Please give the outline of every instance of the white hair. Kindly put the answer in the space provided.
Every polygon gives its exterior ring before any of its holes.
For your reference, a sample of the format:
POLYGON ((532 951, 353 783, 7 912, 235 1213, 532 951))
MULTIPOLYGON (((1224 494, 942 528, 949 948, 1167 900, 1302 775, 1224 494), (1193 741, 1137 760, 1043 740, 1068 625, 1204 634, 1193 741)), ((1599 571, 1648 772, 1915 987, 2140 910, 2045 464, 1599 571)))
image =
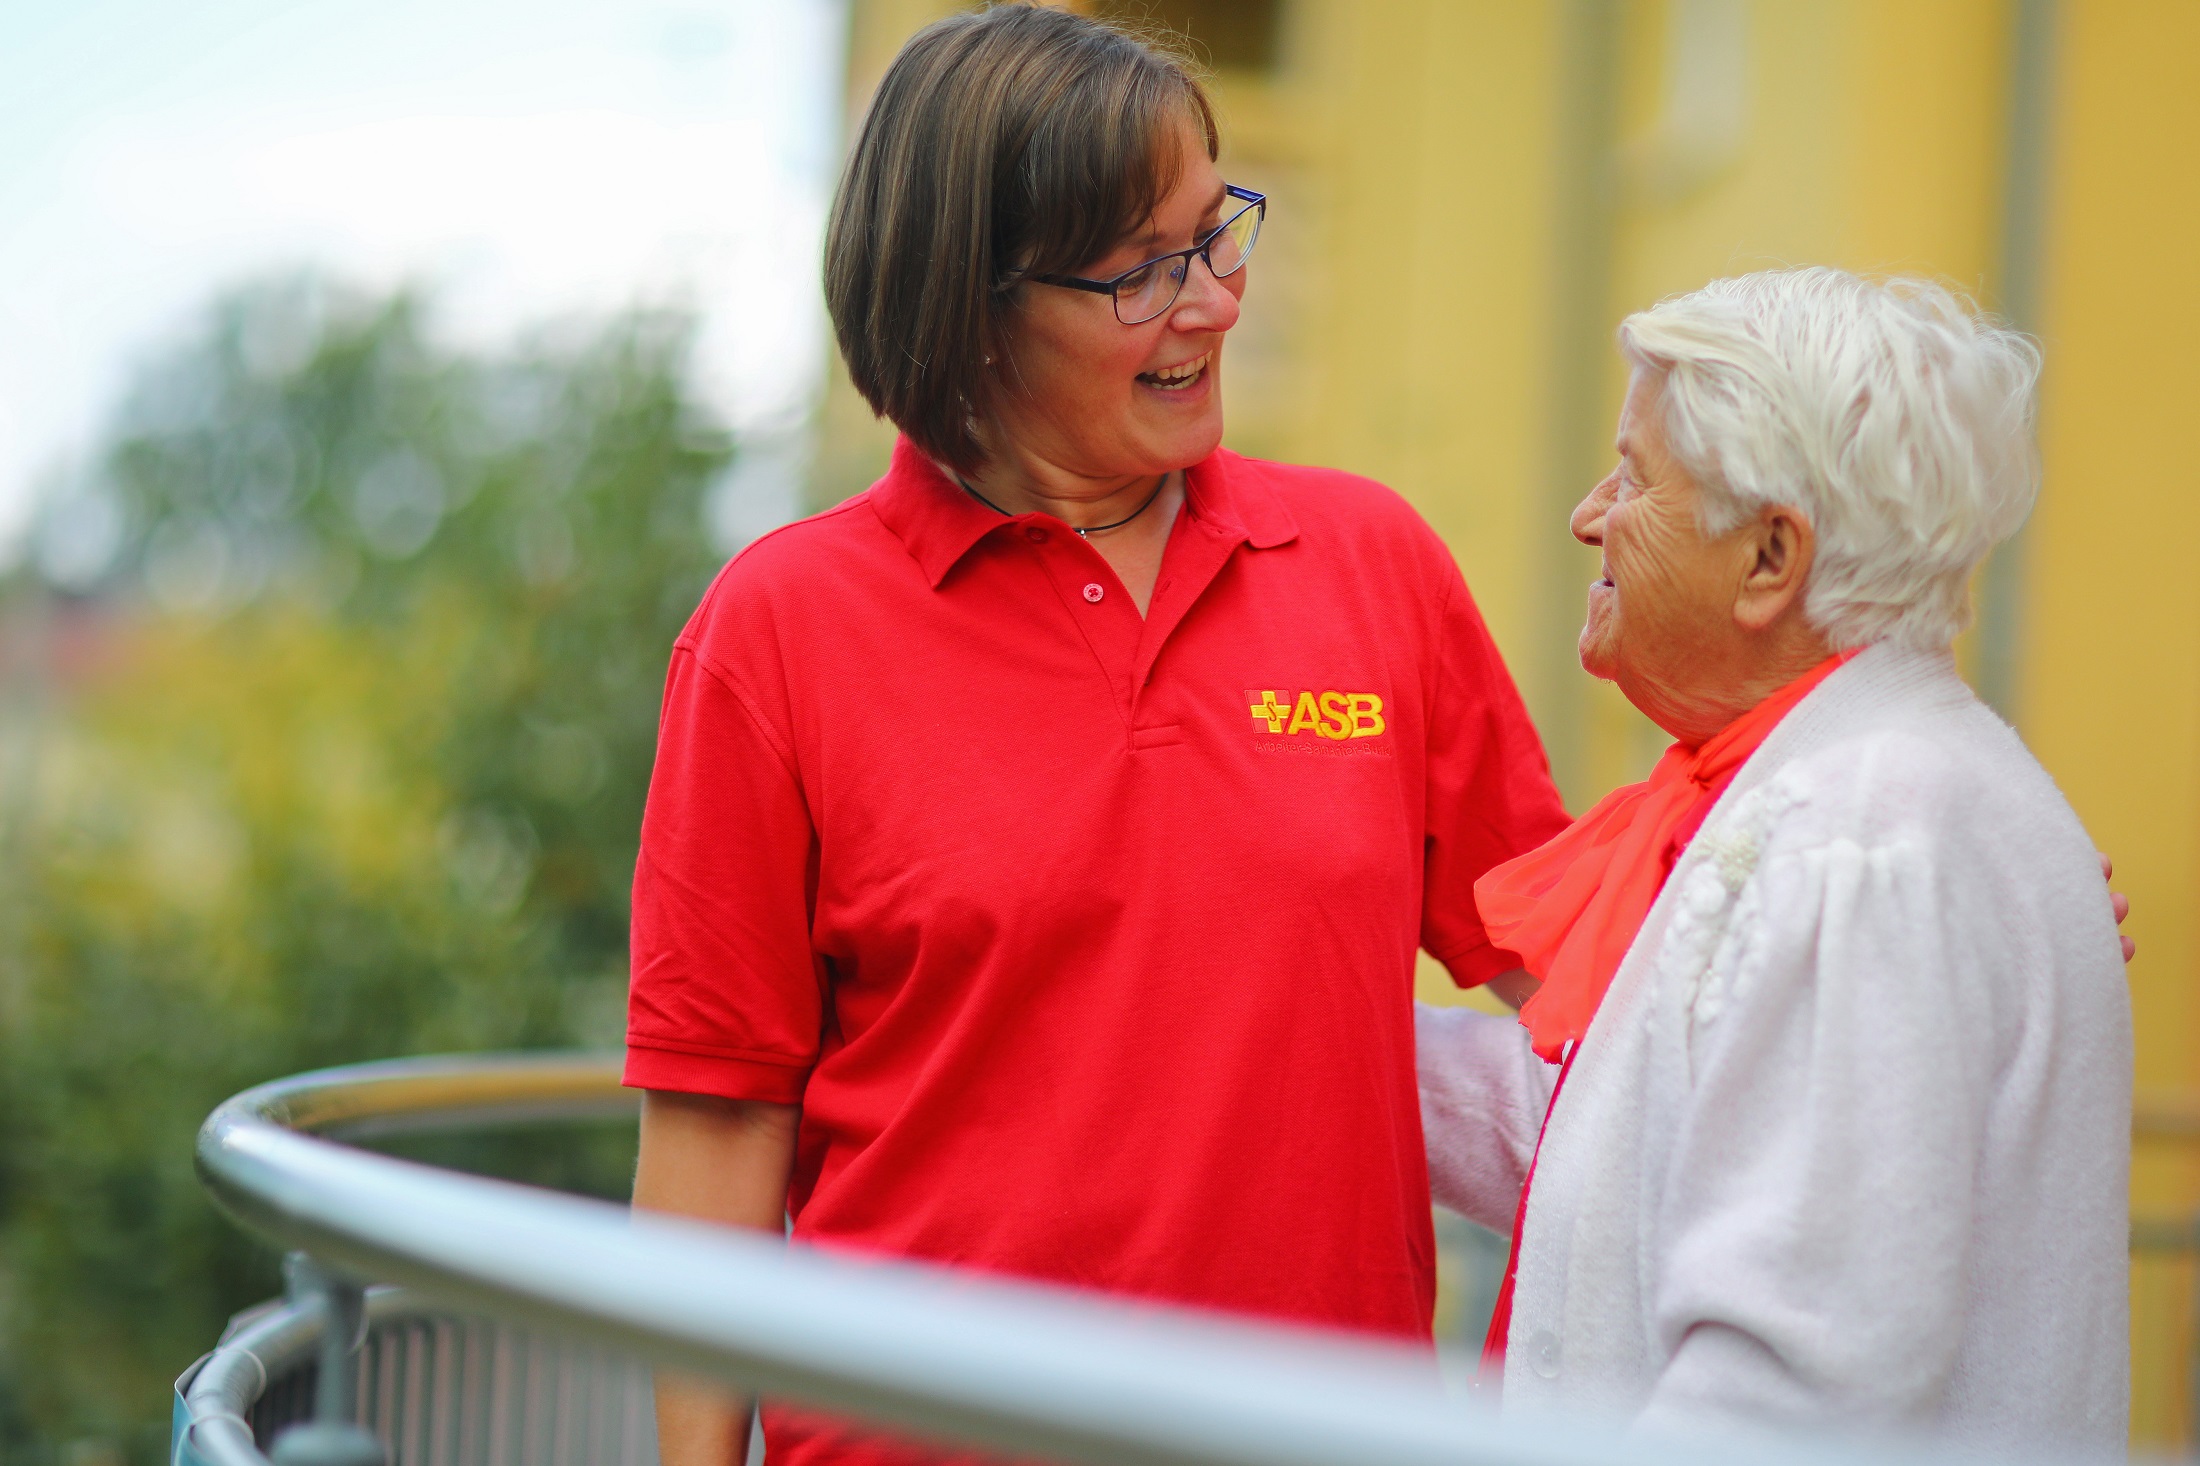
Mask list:
POLYGON ((1900 278, 1877 283, 1831 268, 1798 268, 1724 279, 1626 318, 1618 334, 1624 355, 1663 378, 1663 421, 1670 449, 1700 484, 1702 531, 1725 534, 1765 505, 1788 505, 1808 516, 1817 537, 1816 560, 1805 590, 1804 615, 1838 648, 1890 641, 1920 648, 1944 647, 1970 620, 1968 576, 1990 548, 2019 529, 2034 502, 2039 478, 2033 431, 2040 352, 2033 340, 1980 315, 1967 300, 1932 282, 1900 278))

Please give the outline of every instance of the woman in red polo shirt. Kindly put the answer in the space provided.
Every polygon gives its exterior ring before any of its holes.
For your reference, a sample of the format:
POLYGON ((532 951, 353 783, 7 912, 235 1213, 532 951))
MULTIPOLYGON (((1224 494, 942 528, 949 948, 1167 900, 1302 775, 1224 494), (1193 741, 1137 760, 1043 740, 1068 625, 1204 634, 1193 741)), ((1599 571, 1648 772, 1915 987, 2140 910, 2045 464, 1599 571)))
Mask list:
MULTIPOLYGON (((1435 1254, 1414 1077, 1411 975, 1418 945, 1471 985, 1516 965, 1487 942, 1470 890, 1477 877, 1565 825, 1537 739, 1446 547, 1393 492, 1353 475, 1246 460, 1223 449, 1219 375, 1266 201, 1221 179, 1209 104, 1181 64, 1107 26, 1054 9, 1007 5, 937 23, 910 42, 885 78, 847 167, 828 241, 828 300, 852 381, 903 433, 888 474, 868 492, 753 544, 721 575, 674 648, 636 879, 627 1083, 647 1090, 637 1205, 770 1229, 789 1213, 802 1243, 926 1259, 1285 1319, 1427 1339, 1435 1254)), ((942 1459, 833 1421, 766 1408, 774 1466, 942 1459)), ((664 1391, 659 1427, 668 1466, 738 1459, 744 1419, 709 1395, 664 1391)))

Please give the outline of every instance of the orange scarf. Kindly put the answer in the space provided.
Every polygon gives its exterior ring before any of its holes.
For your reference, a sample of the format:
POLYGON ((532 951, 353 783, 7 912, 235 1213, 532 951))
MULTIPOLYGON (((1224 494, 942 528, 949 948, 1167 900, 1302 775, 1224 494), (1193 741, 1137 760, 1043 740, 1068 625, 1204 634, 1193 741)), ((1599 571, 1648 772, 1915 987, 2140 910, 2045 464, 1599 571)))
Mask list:
POLYGON ((1537 1055, 1556 1063, 1566 1045, 1583 1037, 1608 987, 1679 854, 1742 765, 1797 703, 1857 651, 1836 654, 1761 702, 1695 749, 1677 742, 1661 757, 1647 781, 1616 790, 1545 845, 1487 871, 1474 885, 1475 898, 1493 945, 1515 954, 1543 986, 1520 1010, 1537 1055))

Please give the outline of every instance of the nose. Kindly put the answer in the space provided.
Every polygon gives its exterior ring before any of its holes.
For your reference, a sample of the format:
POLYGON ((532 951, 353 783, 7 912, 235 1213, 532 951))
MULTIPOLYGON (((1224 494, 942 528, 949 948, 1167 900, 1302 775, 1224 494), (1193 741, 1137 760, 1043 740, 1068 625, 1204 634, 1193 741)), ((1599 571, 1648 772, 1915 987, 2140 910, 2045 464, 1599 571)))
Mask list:
POLYGON ((1571 516, 1569 528, 1574 537, 1583 544, 1601 548, 1604 541, 1605 517, 1616 496, 1621 470, 1616 466, 1576 507, 1571 516))
POLYGON ((1240 298, 1244 289, 1245 271, 1242 267, 1227 278, 1218 278, 1202 258, 1192 263, 1170 317, 1171 328, 1187 332, 1226 332, 1236 324, 1241 312, 1240 298))

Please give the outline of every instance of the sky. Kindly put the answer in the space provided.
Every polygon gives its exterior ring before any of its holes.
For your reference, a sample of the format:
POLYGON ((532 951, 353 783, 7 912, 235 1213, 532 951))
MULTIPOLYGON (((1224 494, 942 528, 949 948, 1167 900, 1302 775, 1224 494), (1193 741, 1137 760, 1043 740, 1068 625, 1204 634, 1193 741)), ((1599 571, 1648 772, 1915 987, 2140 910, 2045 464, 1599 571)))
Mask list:
POLYGON ((21 550, 41 488, 79 470, 137 364, 190 333, 218 292, 259 276, 308 268, 376 288, 418 283, 433 291, 440 328, 458 345, 494 346, 528 327, 644 303, 683 302, 700 312, 699 378, 706 393, 753 445, 718 507, 720 537, 736 542, 791 515, 797 502, 802 418, 821 386, 826 336, 817 277, 821 230, 838 150, 841 0, 195 0, 0 0, 0 560, 21 550))

